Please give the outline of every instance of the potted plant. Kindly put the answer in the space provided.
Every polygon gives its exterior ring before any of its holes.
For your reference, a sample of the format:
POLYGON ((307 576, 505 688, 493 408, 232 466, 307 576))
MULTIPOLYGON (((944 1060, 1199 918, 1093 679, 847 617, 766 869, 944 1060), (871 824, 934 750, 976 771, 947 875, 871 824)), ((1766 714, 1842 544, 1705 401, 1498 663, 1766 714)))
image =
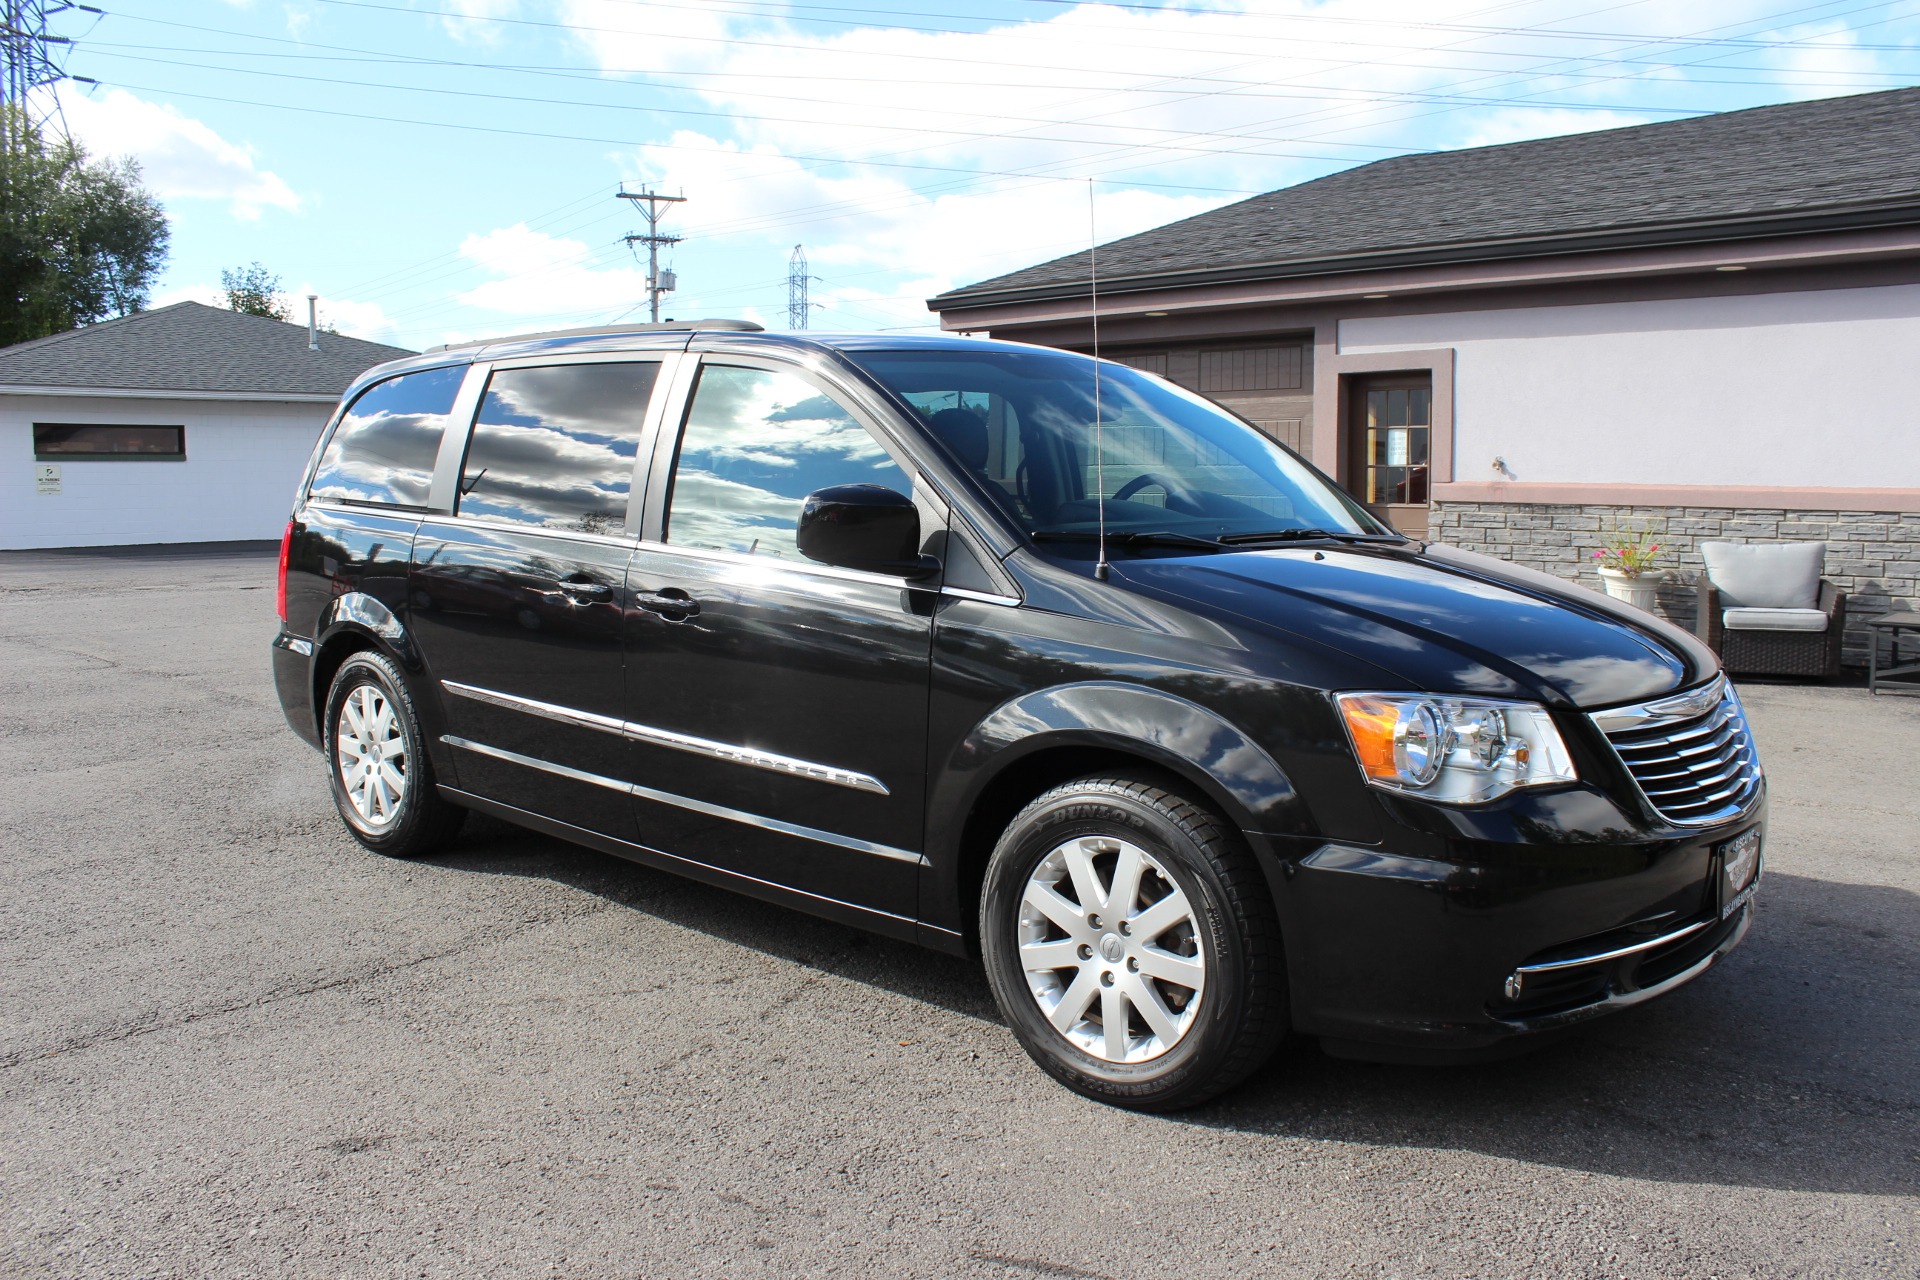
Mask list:
POLYGON ((1609 533, 1601 548, 1593 552, 1605 590, 1611 597, 1652 612, 1657 602, 1657 580, 1650 572, 1659 557, 1660 547, 1645 530, 1626 529, 1616 525, 1609 533))

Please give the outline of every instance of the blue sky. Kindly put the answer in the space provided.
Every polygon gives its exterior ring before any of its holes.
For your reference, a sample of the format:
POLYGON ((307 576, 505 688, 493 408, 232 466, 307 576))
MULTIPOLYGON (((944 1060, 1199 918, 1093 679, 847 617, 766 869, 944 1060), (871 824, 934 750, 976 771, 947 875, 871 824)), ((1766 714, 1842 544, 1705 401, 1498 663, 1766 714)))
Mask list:
POLYGON ((666 315, 741 316, 784 327, 789 253, 803 243, 811 265, 814 329, 906 329, 931 326, 927 295, 1085 247, 1090 177, 1103 240, 1372 159, 1920 83, 1920 0, 1256 0, 1084 5, 1065 0, 688 0, 105 0, 106 17, 64 14, 58 29, 77 40, 66 69, 100 83, 61 88, 68 127, 95 152, 135 156, 172 218, 173 255, 153 301, 212 300, 222 269, 261 261, 344 331, 415 348, 465 337, 644 318, 644 274, 619 237, 642 227, 616 192, 645 185, 687 196, 666 225, 687 239, 669 254, 680 282, 666 315))

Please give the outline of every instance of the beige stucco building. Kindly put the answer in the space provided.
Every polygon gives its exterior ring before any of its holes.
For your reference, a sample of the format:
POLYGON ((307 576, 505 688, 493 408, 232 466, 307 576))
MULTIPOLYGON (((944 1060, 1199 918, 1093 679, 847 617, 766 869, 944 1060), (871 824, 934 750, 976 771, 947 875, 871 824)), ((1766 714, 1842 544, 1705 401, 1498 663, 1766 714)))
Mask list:
MULTIPOLYGON (((1590 552, 1612 523, 1648 528, 1665 540, 1672 570, 1690 578, 1701 539, 1828 541, 1828 573, 1851 595, 1849 651, 1864 661, 1863 617, 1920 602, 1920 88, 1484 148, 1401 157, 1334 174, 1100 247, 1100 354, 1162 373, 1223 403, 1306 455, 1395 526, 1572 576, 1590 575, 1590 552)), ((1088 254, 1078 253, 932 299, 944 328, 1086 350, 1092 339, 1088 254)), ((1675 589, 1662 602, 1683 622, 1692 597, 1675 589)))

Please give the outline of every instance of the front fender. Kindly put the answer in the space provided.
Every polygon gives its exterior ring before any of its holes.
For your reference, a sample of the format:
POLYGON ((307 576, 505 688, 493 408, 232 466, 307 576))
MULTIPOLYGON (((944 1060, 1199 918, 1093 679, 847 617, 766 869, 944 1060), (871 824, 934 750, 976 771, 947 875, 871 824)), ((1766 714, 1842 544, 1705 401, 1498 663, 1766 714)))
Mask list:
MULTIPOLYGON (((922 914, 929 944, 958 950, 970 929, 969 893, 978 873, 978 848, 968 849, 969 822, 988 790, 1003 780, 1014 780, 1023 762, 1060 748, 1119 752, 1182 778, 1260 851, 1276 854, 1290 836, 1309 846, 1314 826, 1306 805, 1274 757, 1234 725, 1201 705, 1153 688, 1111 681, 1087 681, 1026 693, 1001 704, 977 723, 936 768, 929 794, 926 851, 930 865, 923 886, 922 914)), ((1271 883, 1280 872, 1270 857, 1260 859, 1271 883)))
POLYGON ((1294 786, 1268 752, 1214 712, 1172 694, 1133 684, 1098 680, 1031 692, 1006 702, 989 714, 959 743, 939 773, 935 804, 939 811, 940 792, 951 783, 965 788, 957 797, 965 811, 991 781, 1026 757, 1055 747, 1080 746, 1123 751, 1162 766, 1202 787, 1230 821, 1245 831, 1287 835, 1310 835, 1312 822, 1294 786))

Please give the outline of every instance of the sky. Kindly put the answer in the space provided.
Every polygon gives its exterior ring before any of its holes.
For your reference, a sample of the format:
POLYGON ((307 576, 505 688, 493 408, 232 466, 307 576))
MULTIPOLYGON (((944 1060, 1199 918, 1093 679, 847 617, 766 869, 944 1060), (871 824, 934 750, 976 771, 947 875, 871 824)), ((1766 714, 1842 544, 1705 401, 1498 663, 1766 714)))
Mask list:
POLYGON ((645 264, 621 237, 646 228, 619 190, 683 194, 660 228, 685 239, 665 252, 679 279, 663 317, 736 317, 786 329, 792 252, 805 247, 813 330, 933 331, 929 296, 1265 192, 1394 155, 1490 144, 1920 83, 1920 0, 1187 0, 1118 4, 1023 0, 97 0, 104 16, 69 10, 53 26, 74 41, 57 98, 67 129, 94 154, 133 157, 171 219, 171 255, 151 302, 218 301, 221 272, 259 262, 281 279, 304 321, 306 293, 318 294, 322 322, 349 334, 411 348, 509 333, 646 320, 645 264))

